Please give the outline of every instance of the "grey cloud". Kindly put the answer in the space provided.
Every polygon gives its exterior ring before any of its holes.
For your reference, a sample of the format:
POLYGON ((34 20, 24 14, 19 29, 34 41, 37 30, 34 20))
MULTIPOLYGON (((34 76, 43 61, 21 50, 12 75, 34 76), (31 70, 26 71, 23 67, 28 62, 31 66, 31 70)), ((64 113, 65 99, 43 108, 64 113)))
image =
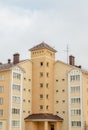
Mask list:
POLYGON ((0 55, 2 55, 2 59, 0 56, 0 60, 1 60, 5 59, 11 56, 15 51, 19 51, 24 59, 27 56, 29 56, 28 51, 28 49, 32 47, 34 45, 43 41, 50 43, 50 45, 55 47, 58 51, 57 56, 57 58, 63 60, 63 58, 66 62, 66 54, 67 53, 62 50, 66 50, 66 44, 69 44, 70 48, 69 54, 72 54, 78 58, 78 62, 77 63, 83 64, 83 66, 87 67, 87 63, 86 58, 82 57, 86 57, 88 48, 87 41, 88 43, 87 33, 88 35, 88 22, 87 24, 88 19, 87 15, 88 9, 84 7, 86 7, 87 1, 85 0, 82 4, 82 1, 78 0, 58 0, 60 1, 56 0, 57 1, 51 0, 46 1, 41 0, 37 1, 37 4, 34 0, 30 1, 24 0, 20 2, 20 0, 19 1, 13 0, 15 1, 8 1, 8 3, 4 0, 0 7, 0 43, 5 46, 2 46, 0 51, 0 55), (3 54, 3 49, 5 52, 5 54, 3 54), (6 48, 3 47, 6 46, 6 48))

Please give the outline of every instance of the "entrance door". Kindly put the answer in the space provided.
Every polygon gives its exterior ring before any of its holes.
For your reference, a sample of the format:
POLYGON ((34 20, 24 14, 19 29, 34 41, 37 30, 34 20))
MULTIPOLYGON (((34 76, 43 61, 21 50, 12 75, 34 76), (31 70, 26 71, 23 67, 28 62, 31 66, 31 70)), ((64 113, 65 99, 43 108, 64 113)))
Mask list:
POLYGON ((54 125, 51 125, 51 130, 54 130, 54 125))

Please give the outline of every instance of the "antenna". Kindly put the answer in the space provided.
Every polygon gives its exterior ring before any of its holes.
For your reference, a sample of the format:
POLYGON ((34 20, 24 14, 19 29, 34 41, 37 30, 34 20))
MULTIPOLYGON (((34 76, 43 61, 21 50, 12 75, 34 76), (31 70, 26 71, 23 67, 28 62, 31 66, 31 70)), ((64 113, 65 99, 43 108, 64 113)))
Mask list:
POLYGON ((65 52, 67 53, 67 65, 68 63, 68 58, 69 48, 68 44, 67 44, 65 52))
POLYGON ((67 43, 67 49, 66 47, 67 55, 67 65, 68 63, 68 59, 69 47, 67 43))

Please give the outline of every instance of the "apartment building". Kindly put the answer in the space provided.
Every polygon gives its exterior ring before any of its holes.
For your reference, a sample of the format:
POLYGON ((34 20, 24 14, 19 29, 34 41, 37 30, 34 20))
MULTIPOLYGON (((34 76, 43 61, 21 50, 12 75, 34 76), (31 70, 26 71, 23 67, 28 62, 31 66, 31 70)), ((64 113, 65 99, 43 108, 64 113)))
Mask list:
POLYGON ((0 63, 0 130, 24 130, 25 128, 24 122, 24 118, 29 114, 31 113, 31 86, 32 74, 31 70, 32 70, 31 62, 29 60, 19 61, 19 54, 17 53, 13 55, 13 61, 12 63, 10 59, 7 60, 9 61, 5 64, 0 63))
POLYGON ((70 59, 70 65, 64 63, 60 61, 57 61, 55 64, 55 98, 55 113, 64 119, 62 127, 62 130, 87 130, 87 128, 88 106, 87 102, 88 100, 88 92, 87 94, 88 84, 87 80, 88 78, 88 72, 85 71, 80 68, 82 66, 75 66, 73 58, 75 57, 71 56, 70 59))
POLYGON ((32 77, 33 75, 32 82, 32 114, 25 118, 25 123, 26 125, 25 130, 31 129, 38 130, 87 130, 88 128, 88 78, 88 72, 82 69, 80 65, 79 66, 75 65, 75 57, 71 55, 69 58, 69 64, 67 64, 61 61, 55 61, 55 56, 56 50, 44 43, 42 43, 30 49, 31 53, 32 69, 32 77), (57 118, 54 117, 57 116, 57 118))
POLYGON ((30 49, 31 54, 31 58, 27 60, 20 61, 19 54, 17 53, 13 55, 13 61, 9 60, 8 58, 8 63, 4 64, 0 63, 0 130, 88 130, 88 72, 82 69, 82 67, 80 66, 75 65, 75 57, 71 55, 69 58, 69 63, 67 64, 63 62, 58 60, 56 62, 55 57, 55 55, 57 51, 46 43, 43 42, 39 44, 30 49))

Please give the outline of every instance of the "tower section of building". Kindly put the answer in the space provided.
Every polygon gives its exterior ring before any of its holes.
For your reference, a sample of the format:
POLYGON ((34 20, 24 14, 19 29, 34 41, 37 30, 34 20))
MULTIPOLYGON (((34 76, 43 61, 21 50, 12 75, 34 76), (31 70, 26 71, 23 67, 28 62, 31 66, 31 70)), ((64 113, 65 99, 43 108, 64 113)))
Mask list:
POLYGON ((44 43, 42 43, 37 46, 32 48, 31 50, 30 48, 31 53, 32 69, 32 113, 53 113, 54 111, 54 105, 53 107, 54 99, 54 69, 55 57, 55 53, 56 51, 44 43))
POLYGON ((45 43, 43 41, 42 43, 37 45, 30 49, 31 53, 32 71, 32 114, 26 117, 25 120, 25 130, 31 129, 36 130, 58 130, 60 129, 60 125, 63 121, 64 120, 60 117, 54 114, 54 70, 55 58, 55 54, 56 50, 55 50, 51 47, 45 43))

